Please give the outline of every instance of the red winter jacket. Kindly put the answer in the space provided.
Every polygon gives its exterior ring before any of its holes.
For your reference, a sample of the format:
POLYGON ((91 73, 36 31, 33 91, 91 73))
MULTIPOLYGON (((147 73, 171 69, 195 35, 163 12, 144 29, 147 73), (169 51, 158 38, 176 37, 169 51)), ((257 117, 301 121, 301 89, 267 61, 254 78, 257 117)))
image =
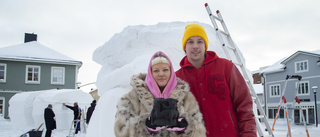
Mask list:
POLYGON ((181 68, 176 73, 177 76, 183 80, 189 83, 191 90, 198 102, 202 113, 206 128, 208 137, 239 137, 237 136, 246 137, 257 137, 256 129, 256 125, 253 112, 252 111, 252 99, 248 88, 241 74, 235 65, 231 62, 225 59, 218 57, 214 51, 207 51, 206 59, 200 68, 195 68, 188 60, 186 56, 181 60, 180 64, 181 68))

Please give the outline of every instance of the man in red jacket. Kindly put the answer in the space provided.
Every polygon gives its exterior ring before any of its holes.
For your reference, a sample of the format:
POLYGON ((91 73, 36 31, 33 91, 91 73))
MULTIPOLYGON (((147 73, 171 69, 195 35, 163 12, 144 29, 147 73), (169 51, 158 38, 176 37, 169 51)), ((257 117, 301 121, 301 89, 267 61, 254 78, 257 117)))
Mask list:
POLYGON ((184 35, 182 41, 182 47, 186 54, 186 56, 181 60, 180 64, 181 68, 176 73, 177 76, 189 83, 191 90, 198 102, 202 113, 206 128, 208 137, 219 137, 223 136, 228 137, 257 137, 256 129, 256 125, 253 112, 252 111, 252 104, 253 104, 250 92, 241 74, 235 65, 227 59, 219 58, 215 52, 211 51, 207 51, 208 45, 208 39, 204 28, 198 24, 190 24, 185 27, 184 35))

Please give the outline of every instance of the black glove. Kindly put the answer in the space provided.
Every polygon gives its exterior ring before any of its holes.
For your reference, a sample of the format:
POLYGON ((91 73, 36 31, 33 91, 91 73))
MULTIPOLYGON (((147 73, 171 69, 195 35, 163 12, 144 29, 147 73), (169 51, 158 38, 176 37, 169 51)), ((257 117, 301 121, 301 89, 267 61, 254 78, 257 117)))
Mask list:
POLYGON ((158 131, 166 127, 164 126, 156 126, 151 124, 151 122, 150 118, 151 117, 147 118, 145 123, 147 128, 149 131, 149 133, 150 131, 152 135, 153 133, 158 131))
POLYGON ((188 126, 188 122, 183 118, 179 118, 177 124, 177 126, 171 126, 167 128, 167 130, 172 131, 177 131, 179 133, 183 133, 183 132, 186 128, 188 126))
POLYGON ((179 113, 177 109, 177 104, 178 100, 170 98, 165 99, 163 98, 155 98, 154 103, 153 109, 151 113, 151 125, 158 126, 177 126, 178 119, 179 117, 179 113))

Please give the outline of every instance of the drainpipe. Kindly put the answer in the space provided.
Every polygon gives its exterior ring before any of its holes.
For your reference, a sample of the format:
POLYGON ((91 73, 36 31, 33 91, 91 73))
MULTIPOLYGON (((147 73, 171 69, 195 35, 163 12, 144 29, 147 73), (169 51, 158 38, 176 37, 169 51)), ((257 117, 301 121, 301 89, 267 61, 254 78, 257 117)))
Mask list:
POLYGON ((261 77, 264 79, 262 81, 261 79, 263 86, 264 100, 264 102, 265 110, 264 110, 266 115, 268 115, 266 110, 267 108, 266 96, 266 94, 267 96, 266 91, 265 78, 263 73, 261 73, 261 77))

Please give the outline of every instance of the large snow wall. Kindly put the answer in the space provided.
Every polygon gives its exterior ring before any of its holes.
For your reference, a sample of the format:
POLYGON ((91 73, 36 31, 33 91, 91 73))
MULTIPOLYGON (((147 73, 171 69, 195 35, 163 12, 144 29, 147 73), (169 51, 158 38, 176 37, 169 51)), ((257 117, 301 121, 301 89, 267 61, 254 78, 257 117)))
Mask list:
MULTIPOLYGON (((54 89, 50 90, 46 90, 30 92, 25 92, 19 93, 15 95, 10 99, 9 104, 9 113, 11 120, 16 128, 25 129, 35 129, 39 127, 44 121, 44 110, 49 104, 53 104, 53 110, 56 116, 55 117, 57 126, 57 130, 63 130, 70 129, 73 118, 73 111, 63 106, 62 104, 65 103, 68 105, 73 106, 73 102, 78 102, 81 109, 86 110, 90 105, 93 99, 90 94, 84 92, 80 90, 72 89, 61 89, 59 90, 54 89)), ((46 126, 44 126, 40 129, 42 129, 46 126)))

